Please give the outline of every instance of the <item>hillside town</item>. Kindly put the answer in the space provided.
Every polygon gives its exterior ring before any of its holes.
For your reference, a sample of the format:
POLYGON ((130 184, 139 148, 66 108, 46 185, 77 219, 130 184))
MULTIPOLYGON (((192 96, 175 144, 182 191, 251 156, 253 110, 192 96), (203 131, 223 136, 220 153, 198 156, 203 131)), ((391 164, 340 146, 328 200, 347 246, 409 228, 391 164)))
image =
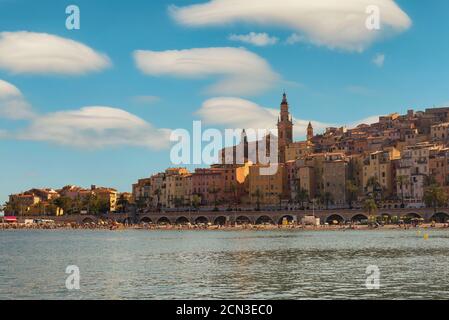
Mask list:
POLYGON ((357 208, 372 210, 379 208, 434 208, 447 206, 449 189, 449 108, 433 108, 422 111, 408 110, 405 115, 394 113, 380 117, 378 122, 371 124, 361 124, 352 129, 332 127, 326 129, 324 133, 314 134, 313 125, 309 123, 305 141, 293 141, 293 122, 287 97, 284 93, 280 107, 279 119, 277 124, 279 167, 274 175, 261 175, 260 169, 267 166, 247 156, 249 143, 243 133, 241 143, 245 151, 245 163, 230 163, 224 159, 226 150, 222 150, 222 162, 207 168, 199 168, 191 172, 186 168, 173 168, 139 179, 132 187, 132 193, 118 193, 116 189, 93 186, 89 189, 73 186, 66 186, 58 190, 48 189, 34 189, 18 194, 11 195, 5 206, 5 213, 12 215, 36 215, 99 214, 109 212, 123 212, 132 207, 141 212, 168 210, 286 210, 357 208))

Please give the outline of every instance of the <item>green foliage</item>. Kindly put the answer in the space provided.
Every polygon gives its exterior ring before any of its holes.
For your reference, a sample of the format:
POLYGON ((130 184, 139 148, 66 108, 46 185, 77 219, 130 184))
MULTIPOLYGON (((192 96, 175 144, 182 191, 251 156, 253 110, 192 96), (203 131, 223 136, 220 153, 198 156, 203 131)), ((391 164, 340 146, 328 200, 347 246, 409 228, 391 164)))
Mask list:
POLYGON ((425 189, 424 198, 423 198, 425 203, 427 207, 432 208, 433 208, 435 212, 437 208, 440 207, 446 206, 448 201, 448 197, 444 189, 436 184, 432 184, 425 189))
POLYGON ((302 188, 300 188, 300 189, 296 194, 296 198, 295 200, 299 203, 300 203, 302 208, 304 208, 304 203, 309 201, 309 195, 307 190, 302 188))
POLYGON ((355 182, 351 180, 347 180, 346 185, 346 198, 348 202, 350 208, 352 208, 352 206, 353 202, 357 200, 358 192, 359 191, 358 187, 355 183, 355 182))
POLYGON ((376 203, 374 199, 373 198, 369 198, 365 200, 363 207, 364 211, 369 214, 370 219, 372 218, 374 214, 377 210, 378 208, 376 203))

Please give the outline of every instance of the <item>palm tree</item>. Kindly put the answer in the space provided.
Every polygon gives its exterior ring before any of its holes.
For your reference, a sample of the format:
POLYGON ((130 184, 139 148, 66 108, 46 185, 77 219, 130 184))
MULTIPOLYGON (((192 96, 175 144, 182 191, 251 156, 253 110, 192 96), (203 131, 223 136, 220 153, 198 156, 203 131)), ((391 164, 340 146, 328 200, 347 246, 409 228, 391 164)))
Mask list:
POLYGON ((214 183, 213 187, 208 190, 209 193, 213 195, 214 203, 214 211, 218 211, 218 195, 221 190, 220 188, 216 188, 214 183))
POLYGON ((75 199, 73 200, 72 205, 71 212, 72 214, 75 213, 79 214, 83 205, 80 195, 77 195, 75 199))
POLYGON ((378 201, 382 199, 383 195, 383 189, 376 176, 373 176, 368 179, 366 187, 372 190, 371 192, 368 192, 368 194, 371 194, 375 201, 378 201))
POLYGON ((376 203, 374 199, 373 198, 369 198, 365 200, 363 208, 366 213, 368 213, 370 221, 373 221, 374 214, 377 210, 378 208, 376 203))
POLYGON ((147 207, 147 202, 145 198, 141 197, 139 197, 136 201, 136 205, 138 209, 143 209, 147 207))
POLYGON ((346 191, 348 204, 350 209, 354 208, 353 207, 353 203, 357 198, 358 192, 359 190, 357 185, 351 180, 347 180, 346 183, 346 191))
POLYGON ((194 194, 192 197, 192 198, 191 202, 193 207, 197 210, 198 210, 201 202, 201 199, 199 195, 198 194, 194 194))
POLYGON ((282 194, 281 193, 277 194, 277 195, 279 202, 279 210, 282 210, 282 194))
POLYGON ((231 182, 230 188, 230 192, 232 193, 234 200, 234 205, 237 206, 239 202, 238 195, 238 190, 237 185, 233 182, 232 184, 231 182))
POLYGON ((404 186, 407 186, 410 182, 408 176, 402 175, 401 175, 396 178, 397 185, 400 187, 401 191, 401 207, 403 208, 405 207, 404 196, 404 186))
POLYGON ((331 192, 326 192, 322 195, 321 200, 321 202, 326 205, 326 210, 330 209, 329 208, 329 205, 334 202, 334 198, 331 192))
POLYGON ((296 201, 301 204, 301 208, 303 209, 305 208, 304 203, 309 200, 309 195, 307 190, 302 188, 296 193, 296 201))
POLYGON ((436 184, 434 184, 428 187, 427 187, 424 193, 424 201, 427 207, 435 209, 434 210, 435 215, 438 207, 446 206, 448 201, 448 197, 444 189, 436 184))
POLYGON ((5 214, 10 215, 19 215, 21 212, 21 206, 18 201, 14 199, 15 200, 11 200, 5 203, 4 208, 4 210, 5 214))
POLYGON ((183 206, 184 204, 184 197, 180 196, 182 197, 175 197, 174 200, 174 204, 175 208, 178 208, 183 206))
POLYGON ((155 197, 156 195, 157 203, 157 210, 161 209, 160 208, 160 197, 162 193, 162 190, 159 188, 157 188, 154 192, 155 197))
POLYGON ((263 197, 263 193, 262 192, 258 187, 255 192, 251 195, 254 197, 256 197, 256 211, 260 211, 260 206, 261 198, 263 197))
POLYGON ((73 201, 71 198, 63 196, 56 198, 51 202, 55 205, 55 206, 62 209, 64 213, 68 213, 66 214, 72 213, 71 210, 73 205, 73 201))

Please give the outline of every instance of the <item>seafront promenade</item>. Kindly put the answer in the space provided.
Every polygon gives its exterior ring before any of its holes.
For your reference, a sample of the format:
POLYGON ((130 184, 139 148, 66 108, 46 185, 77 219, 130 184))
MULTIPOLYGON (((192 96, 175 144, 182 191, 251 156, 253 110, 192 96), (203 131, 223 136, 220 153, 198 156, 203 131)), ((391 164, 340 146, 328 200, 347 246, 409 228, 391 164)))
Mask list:
POLYGON ((142 224, 155 225, 214 225, 218 226, 251 225, 301 225, 305 217, 312 217, 318 218, 321 225, 337 225, 360 224, 374 218, 387 224, 416 221, 420 223, 445 223, 449 221, 449 209, 413 209, 407 208, 405 209, 381 209, 370 215, 362 210, 352 209, 326 210, 299 210, 289 211, 285 210, 269 211, 164 211, 137 213, 134 212, 96 216, 92 215, 71 215, 55 217, 46 216, 32 217, 18 216, 18 222, 23 224, 27 220, 51 219, 57 224, 65 225, 73 223, 78 225, 87 224, 115 223, 129 225, 138 225, 142 224))

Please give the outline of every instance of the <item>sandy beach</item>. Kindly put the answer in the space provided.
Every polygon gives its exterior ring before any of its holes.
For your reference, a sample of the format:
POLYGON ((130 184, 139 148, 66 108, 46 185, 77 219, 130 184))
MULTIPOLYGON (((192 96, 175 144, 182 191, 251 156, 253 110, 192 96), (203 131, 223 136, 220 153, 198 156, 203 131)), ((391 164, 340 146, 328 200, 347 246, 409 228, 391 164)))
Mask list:
POLYGON ((115 222, 102 222, 100 223, 89 223, 85 224, 71 223, 36 223, 32 224, 18 223, 0 223, 0 230, 59 230, 63 229, 70 230, 108 230, 112 231, 125 230, 171 230, 169 231, 177 230, 181 231, 186 230, 195 230, 202 231, 206 230, 229 231, 249 230, 268 231, 278 230, 331 231, 360 230, 390 230, 427 229, 449 229, 449 224, 440 223, 434 224, 430 223, 417 225, 418 226, 392 224, 380 226, 359 225, 355 224, 349 225, 323 225, 317 226, 296 224, 286 225, 253 225, 249 224, 243 225, 230 225, 226 226, 218 225, 165 225, 143 224, 123 224, 115 222))

